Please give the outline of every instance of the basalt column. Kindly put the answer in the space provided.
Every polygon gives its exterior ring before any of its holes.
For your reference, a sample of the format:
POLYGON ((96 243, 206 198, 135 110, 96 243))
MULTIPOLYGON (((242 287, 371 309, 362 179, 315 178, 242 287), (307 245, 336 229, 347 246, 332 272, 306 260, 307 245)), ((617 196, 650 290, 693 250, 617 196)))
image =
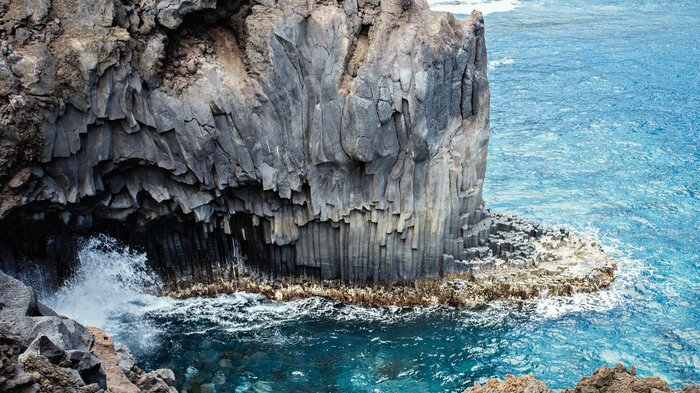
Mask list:
POLYGON ((63 233, 74 231, 107 231, 143 245, 155 262, 202 254, 202 261, 232 256, 257 269, 280 275, 307 275, 353 283, 408 281, 444 273, 444 260, 465 259, 465 247, 477 245, 469 230, 480 220, 489 131, 489 101, 483 23, 480 13, 459 21, 449 14, 431 12, 424 0, 344 0, 340 1, 260 0, 134 0, 14 1, 0 4, 0 35, 3 51, 0 60, 0 204, 1 242, 11 238, 7 224, 22 222, 21 232, 41 227, 48 211, 63 233), (196 253, 181 249, 183 244, 222 249, 196 253), (172 240, 187 235, 188 241, 172 240))

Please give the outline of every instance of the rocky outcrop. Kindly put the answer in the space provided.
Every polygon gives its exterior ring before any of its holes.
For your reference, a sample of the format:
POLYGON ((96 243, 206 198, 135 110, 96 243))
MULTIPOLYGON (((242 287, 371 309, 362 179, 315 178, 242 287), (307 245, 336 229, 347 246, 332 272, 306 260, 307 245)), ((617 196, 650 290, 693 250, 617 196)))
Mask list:
POLYGON ((149 372, 145 372, 138 367, 133 356, 127 347, 120 345, 115 345, 107 333, 98 328, 88 327, 87 329, 95 339, 92 352, 101 359, 106 376, 108 392, 115 393, 177 393, 175 386, 175 375, 171 369, 159 369, 149 372))
POLYGON ((303 278, 268 279, 252 272, 242 264, 233 266, 231 279, 207 284, 198 283, 165 293, 174 297, 210 296, 241 291, 262 294, 273 300, 285 301, 311 297, 321 297, 346 304, 356 304, 375 307, 379 306, 424 307, 443 305, 469 308, 482 306, 486 302, 501 300, 525 300, 553 296, 570 296, 576 293, 588 293, 604 289, 612 283, 617 262, 607 255, 599 244, 588 239, 582 238, 560 229, 547 228, 510 216, 492 214, 477 227, 488 234, 487 246, 467 249, 475 255, 468 261, 445 260, 444 269, 439 277, 418 278, 410 285, 385 286, 380 285, 348 288, 335 281, 320 282, 303 278))
POLYGON ((425 0, 279 0, 76 0, 14 0, 0 3, 0 216, 4 261, 42 257, 61 267, 71 256, 65 237, 83 230, 109 232, 146 249, 166 277, 211 281, 229 260, 242 259, 255 270, 284 275, 316 277, 354 283, 412 281, 419 277, 440 275, 446 264, 471 258, 470 248, 486 245, 473 229, 484 217, 481 197, 489 133, 489 103, 483 21, 478 12, 465 20, 429 11, 425 0))
MULTIPOLYGON (((582 378, 574 388, 564 389, 562 393, 670 393, 674 392, 664 381, 657 377, 640 378, 636 374, 636 369, 632 366, 629 370, 619 363, 614 369, 605 366, 595 371, 592 376, 582 378)), ((483 386, 479 385, 467 389, 464 393, 555 393, 542 382, 537 380, 531 375, 516 377, 508 374, 503 381, 492 379, 486 382, 483 386)), ((700 393, 700 385, 689 385, 675 392, 680 393, 700 393)))
POLYGON ((16 393, 52 392, 62 393, 125 392, 174 393, 174 376, 172 371, 163 369, 147 374, 137 367, 131 356, 125 348, 115 349, 107 335, 98 329, 84 327, 75 321, 58 315, 51 309, 37 301, 33 289, 0 271, 0 391, 16 393))

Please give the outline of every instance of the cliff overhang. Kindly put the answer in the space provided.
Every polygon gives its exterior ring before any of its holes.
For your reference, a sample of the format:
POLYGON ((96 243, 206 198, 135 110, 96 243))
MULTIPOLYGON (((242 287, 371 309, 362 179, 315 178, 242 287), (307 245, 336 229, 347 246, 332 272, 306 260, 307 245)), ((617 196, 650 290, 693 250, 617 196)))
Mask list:
POLYGON ((71 258, 66 238, 75 233, 106 232, 143 247, 163 272, 176 276, 192 274, 192 265, 208 266, 232 258, 244 258, 253 269, 283 275, 303 275, 352 283, 411 282, 417 278, 443 274, 445 257, 462 260, 481 240, 464 234, 484 217, 481 196, 488 144, 489 98, 482 17, 476 13, 464 20, 429 11, 426 1, 247 1, 205 0, 33 2, 17 0, 1 4, 0 113, 2 156, 0 160, 0 214, 5 260, 39 257, 58 265, 71 258))

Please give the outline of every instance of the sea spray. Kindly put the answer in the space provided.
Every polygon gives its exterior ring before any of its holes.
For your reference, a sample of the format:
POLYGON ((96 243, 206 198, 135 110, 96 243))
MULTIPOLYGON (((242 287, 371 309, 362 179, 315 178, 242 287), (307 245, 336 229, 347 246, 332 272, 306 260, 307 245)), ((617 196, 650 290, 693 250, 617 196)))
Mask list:
POLYGON ((140 338, 135 341, 145 346, 151 343, 157 334, 157 329, 143 316, 150 309, 160 307, 167 299, 156 296, 162 286, 160 279, 148 266, 146 255, 121 244, 116 239, 103 235, 98 235, 80 241, 77 266, 68 280, 55 292, 47 296, 45 301, 59 313, 75 319, 85 325, 100 327, 117 338, 125 338, 128 334, 140 338))
MULTIPOLYGON (((625 302, 597 302, 588 297, 575 301, 576 307, 570 307, 566 298, 546 298, 523 302, 498 301, 487 304, 481 309, 462 310, 443 306, 410 308, 392 307, 369 308, 313 298, 284 302, 270 300, 260 295, 240 292, 211 298, 174 299, 156 295, 163 288, 157 276, 149 267, 146 256, 106 236, 96 236, 83 242, 78 254, 79 262, 74 274, 60 289, 48 298, 48 302, 63 314, 74 316, 81 322, 102 327, 120 343, 128 345, 145 368, 172 367, 183 384, 230 387, 269 384, 280 364, 295 365, 288 377, 289 384, 302 383, 322 378, 314 368, 329 361, 316 346, 323 342, 340 351, 347 362, 354 358, 358 365, 337 378, 350 378, 361 387, 373 381, 364 379, 368 375, 385 385, 391 385, 395 374, 410 378, 426 378, 422 364, 429 364, 431 351, 425 342, 463 342, 467 351, 483 346, 485 353, 499 353, 500 341, 471 341, 490 332, 537 326, 539 320, 547 320, 582 311, 595 311, 595 306, 607 310, 611 304, 620 305, 625 302), (295 356, 308 352, 320 355, 311 368, 295 356), (405 351, 415 346, 423 349, 415 364, 401 360, 410 356, 405 351), (355 356, 356 335, 362 338, 363 354, 355 356), (187 369, 197 371, 197 377, 185 376, 187 369)), ((478 374, 484 365, 461 355, 449 361, 459 372, 444 372, 436 377, 446 384, 459 383, 467 368, 478 374)), ((629 280, 620 281, 613 297, 624 296, 629 280)))
MULTIPOLYGON (((532 319, 551 319, 560 318, 568 315, 588 312, 593 313, 601 313, 624 307, 628 303, 641 296, 634 288, 650 284, 648 274, 653 270, 642 261, 631 257, 631 252, 634 247, 628 244, 624 244, 615 238, 602 235, 599 229, 590 226, 582 227, 571 227, 559 222, 555 226, 564 228, 605 245, 604 250, 618 261, 618 266, 613 283, 606 290, 587 293, 576 293, 570 296, 543 296, 528 302, 533 311, 532 319)), ((637 299, 638 302, 644 299, 637 299)))

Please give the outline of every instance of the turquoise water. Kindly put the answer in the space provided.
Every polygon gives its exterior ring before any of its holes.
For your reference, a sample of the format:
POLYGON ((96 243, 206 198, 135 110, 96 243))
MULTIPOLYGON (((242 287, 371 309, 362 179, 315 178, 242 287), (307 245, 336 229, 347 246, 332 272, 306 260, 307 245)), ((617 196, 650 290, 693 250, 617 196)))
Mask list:
MULTIPOLYGON (((485 198, 492 210, 509 212, 598 238, 621 262, 621 275, 610 290, 594 295, 580 295, 570 299, 547 299, 520 304, 498 303, 480 311, 371 309, 338 306, 318 299, 279 304, 251 295, 177 301, 140 294, 139 289, 153 283, 130 282, 127 291, 119 284, 92 282, 90 294, 101 287, 106 293, 88 309, 74 303, 77 282, 52 302, 61 311, 71 307, 81 321, 101 325, 133 349, 144 367, 172 367, 183 384, 187 367, 197 368, 201 382, 216 381, 216 392, 408 392, 455 392, 496 375, 532 373, 556 389, 567 387, 603 364, 634 364, 641 375, 660 375, 675 387, 700 381, 700 69, 700 4, 696 1, 621 1, 489 1, 494 12, 486 15, 492 103, 492 128, 485 198)), ((103 248, 84 250, 86 260, 143 260, 140 255, 123 250, 107 256, 103 248)), ((456 10, 468 8, 456 1, 441 4, 456 10)), ((114 276, 129 276, 131 269, 114 276)))

